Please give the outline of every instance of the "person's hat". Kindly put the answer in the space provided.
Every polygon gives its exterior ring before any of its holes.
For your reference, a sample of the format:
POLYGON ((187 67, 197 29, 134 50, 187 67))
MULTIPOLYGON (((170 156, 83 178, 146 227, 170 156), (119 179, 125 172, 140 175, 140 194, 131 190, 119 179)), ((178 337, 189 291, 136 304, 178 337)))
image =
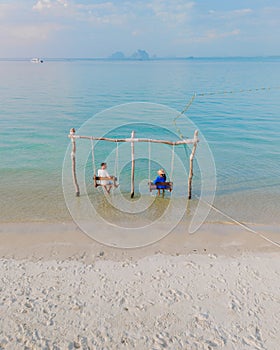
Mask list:
POLYGON ((160 175, 165 175, 165 171, 162 169, 160 169, 160 171, 159 169, 157 173, 160 175))

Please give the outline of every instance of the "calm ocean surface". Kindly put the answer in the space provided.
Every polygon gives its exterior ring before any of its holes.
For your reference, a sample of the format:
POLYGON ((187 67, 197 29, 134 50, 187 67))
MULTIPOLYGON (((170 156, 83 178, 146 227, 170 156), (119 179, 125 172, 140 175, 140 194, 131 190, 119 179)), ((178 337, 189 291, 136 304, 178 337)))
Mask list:
MULTIPOLYGON (((120 104, 135 102, 147 102, 165 105, 178 111, 183 110, 195 91, 198 95, 186 114, 203 134, 207 141, 214 157, 217 177, 215 205, 236 219, 247 223, 276 224, 280 223, 280 73, 280 58, 252 58, 248 59, 210 59, 143 61, 116 61, 76 60, 46 61, 42 64, 33 64, 27 61, 0 61, 0 125, 2 132, 0 140, 1 167, 0 208, 2 222, 45 221, 62 222, 71 219, 64 202, 61 177, 64 158, 69 142, 67 135, 71 127, 78 128, 95 114, 120 104), (210 95, 199 96, 204 93, 214 93, 210 95)), ((200 195, 200 177, 194 176, 193 194, 200 195)), ((227 221, 227 219, 210 215, 208 221, 227 221)), ((86 172, 89 183, 93 171, 87 167, 86 172)), ((125 178, 129 173, 129 166, 122 171, 125 178)), ((141 181, 142 172, 136 173, 137 181, 141 181)), ((157 138, 163 138, 162 131, 159 127, 157 138)), ((94 136, 101 136, 97 125, 94 136)), ((110 120, 106 119, 101 122, 110 124, 110 120)), ((144 160, 141 169, 148 164, 144 160)), ((150 119, 151 124, 159 122, 150 119)), ((156 152, 166 152, 164 148, 156 152)), ((193 136, 184 130, 188 137, 193 136)), ((128 188, 124 182, 123 189, 128 188)), ((195 175, 198 171, 195 166, 195 175)))

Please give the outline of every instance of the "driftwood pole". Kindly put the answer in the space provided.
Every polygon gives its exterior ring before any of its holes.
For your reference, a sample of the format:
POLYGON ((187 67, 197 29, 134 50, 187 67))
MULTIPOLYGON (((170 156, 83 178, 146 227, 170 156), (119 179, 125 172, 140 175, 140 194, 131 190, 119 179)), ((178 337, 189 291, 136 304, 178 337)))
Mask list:
POLYGON ((189 169, 188 186, 188 199, 191 199, 192 193, 192 187, 193 169, 193 161, 196 150, 198 139, 198 131, 197 129, 194 133, 193 146, 192 151, 190 155, 189 162, 189 169))
POLYGON ((131 136, 131 163, 132 161, 131 168, 131 198, 135 197, 134 196, 134 182, 135 164, 134 145, 134 141, 133 140, 136 132, 132 131, 131 136))
POLYGON ((78 183, 76 173, 76 146, 75 137, 73 137, 75 134, 75 130, 73 127, 71 130, 70 128, 70 133, 69 137, 71 138, 72 146, 71 158, 72 160, 72 173, 73 181, 77 198, 80 194, 80 192, 78 183))
MULTIPOLYGON (((195 140, 191 139, 187 139, 176 141, 161 140, 144 138, 136 138, 135 137, 134 142, 146 142, 162 144, 173 145, 178 145, 193 144, 195 140)), ((119 142, 117 143, 127 142, 131 142, 131 138, 122 138, 124 139, 114 138, 100 137, 76 135, 75 137, 81 139, 95 140, 102 141, 115 142, 113 143, 119 142)), ((71 135, 68 136, 71 137, 71 135)))

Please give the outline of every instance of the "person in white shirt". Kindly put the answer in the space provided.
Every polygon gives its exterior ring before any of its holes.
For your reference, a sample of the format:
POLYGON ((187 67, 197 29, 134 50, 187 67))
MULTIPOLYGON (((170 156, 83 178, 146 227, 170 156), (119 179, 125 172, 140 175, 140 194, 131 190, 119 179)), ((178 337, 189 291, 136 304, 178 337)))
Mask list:
POLYGON ((112 186, 113 188, 113 182, 108 178, 112 178, 109 174, 107 170, 107 164, 105 163, 101 163, 101 169, 98 169, 98 177, 104 177, 109 179, 103 180, 99 180, 99 182, 106 191, 109 194, 111 190, 112 186))

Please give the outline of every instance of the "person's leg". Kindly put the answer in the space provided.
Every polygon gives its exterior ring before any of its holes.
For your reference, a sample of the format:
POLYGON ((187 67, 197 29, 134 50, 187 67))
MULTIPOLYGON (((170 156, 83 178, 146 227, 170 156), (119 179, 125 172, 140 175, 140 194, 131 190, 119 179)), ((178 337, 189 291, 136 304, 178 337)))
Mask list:
POLYGON ((108 194, 110 193, 110 190, 107 185, 104 185, 102 186, 104 191, 105 192, 108 194))

